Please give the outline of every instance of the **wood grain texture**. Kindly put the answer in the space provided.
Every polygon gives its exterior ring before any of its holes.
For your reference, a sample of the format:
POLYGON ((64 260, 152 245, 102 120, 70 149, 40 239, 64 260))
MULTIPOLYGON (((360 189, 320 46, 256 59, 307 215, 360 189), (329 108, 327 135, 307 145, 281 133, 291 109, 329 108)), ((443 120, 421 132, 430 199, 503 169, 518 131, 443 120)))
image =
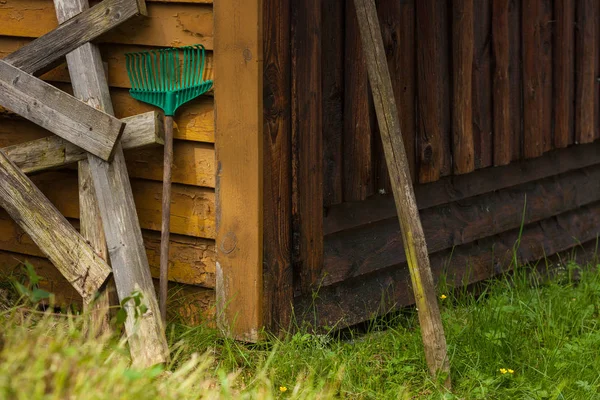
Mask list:
POLYGON ((323 124, 324 185, 323 193, 325 206, 342 203, 343 199, 344 157, 343 139, 344 135, 345 73, 345 45, 346 41, 345 30, 345 1, 331 0, 324 0, 322 4, 322 25, 321 29, 322 45, 321 57, 323 94, 322 98, 323 108, 322 112, 323 124))
POLYGON ((594 78, 595 68, 595 55, 598 45, 595 41, 595 25, 594 0, 578 0, 576 4, 577 25, 576 34, 576 86, 575 109, 575 134, 577 143, 591 143, 594 139, 594 90, 597 86, 594 78))
POLYGON ((0 206, 28 233, 47 256, 73 286, 83 298, 89 301, 110 274, 110 268, 104 260, 92 250, 86 242, 25 175, 0 151, 0 206))
POLYGON ((58 59, 81 44, 96 39, 100 42, 110 43, 168 47, 201 44, 212 51, 213 43, 213 14, 211 5, 174 3, 168 4, 153 2, 147 4, 147 12, 144 17, 130 18, 141 13, 136 1, 122 0, 110 0, 106 3, 100 2, 83 15, 74 18, 61 26, 58 32, 53 32, 58 26, 52 3, 46 0, 7 0, 0 5, 0 35, 15 37, 37 38, 47 36, 43 39, 37 39, 35 47, 30 47, 26 52, 19 54, 18 58, 24 61, 22 65, 30 64, 39 70, 48 69, 46 64, 58 59), (51 51, 44 49, 44 45, 58 43, 67 47, 57 55, 51 55, 51 51), (37 56, 33 54, 34 50, 40 50, 45 52, 37 56), (46 56, 51 56, 47 61, 42 61, 46 56), (33 58, 39 60, 32 63, 33 58), (31 61, 25 61, 27 56, 31 61))
MULTIPOLYGON (((462 246, 432 255, 433 274, 436 279, 443 275, 448 283, 454 286, 467 285, 509 271, 513 266, 511 262, 515 243, 520 239, 520 245, 517 250, 517 258, 519 265, 537 261, 555 253, 578 248, 581 244, 597 238, 600 221, 600 204, 596 203, 526 226, 521 235, 518 229, 506 232, 466 246, 462 246)), ((350 279, 340 284, 322 288, 317 299, 306 296, 296 298, 296 312, 299 324, 306 323, 318 326, 327 326, 346 327, 398 309, 403 306, 414 304, 407 265, 401 264, 358 279, 350 279)))
MULTIPOLYGON (((263 325, 263 173, 263 17, 262 0, 233 0, 225 2, 218 2, 214 4, 215 26, 215 77, 219 83, 215 88, 216 125, 217 191, 217 278, 216 287, 218 324, 225 333, 238 339, 255 342, 261 337, 259 331, 263 325)), ((320 101, 315 101, 315 106, 320 108, 320 101)))
MULTIPOLYGON (((50 136, 39 139, 3 148, 3 152, 25 173, 31 173, 47 169, 64 166, 87 158, 87 152, 71 143, 57 136, 50 136)), ((126 125, 121 142, 125 149, 138 149, 144 147, 163 143, 163 134, 162 123, 158 119, 161 115, 156 112, 151 112, 135 117, 127 118, 123 120, 126 125)), ((18 135, 19 131, 12 134, 18 135)))
POLYGON ((555 8, 554 13, 556 21, 554 48, 554 64, 553 68, 554 74, 554 114, 555 118, 554 137, 554 144, 555 148, 562 148, 567 146, 573 141, 574 131, 574 111, 573 107, 574 99, 574 88, 575 64, 574 60, 575 32, 575 3, 570 0, 556 0, 554 4, 555 8))
POLYGON ((472 101, 472 79, 473 61, 474 37, 473 33, 474 19, 473 0, 453 0, 452 5, 452 43, 453 87, 452 117, 453 153, 453 173, 458 174, 468 173, 474 170, 473 120, 472 115, 473 108, 472 101))
MULTIPOLYGON (((124 305, 127 311, 125 327, 133 365, 143 368, 167 362, 169 358, 169 351, 165 334, 165 327, 160 318, 160 314, 151 276, 124 158, 122 145, 119 141, 116 147, 113 162, 106 162, 88 153, 87 160, 103 228, 119 300, 123 301, 135 292, 140 292, 141 303, 149 310, 141 316, 136 318, 131 300, 124 305)), ((98 47, 89 42, 69 52, 66 56, 75 96, 110 114, 114 114, 102 59, 98 47)), ((60 20, 70 18, 63 26, 84 13, 89 6, 87 0, 65 3, 61 0, 55 0, 57 11, 60 20)))
MULTIPOLYGON (((577 170, 564 174, 486 194, 460 201, 422 210, 421 217, 429 252, 433 253, 450 249, 491 236, 519 228, 521 224, 531 224, 600 200, 600 166, 596 165, 590 168, 577 170)), ((398 240, 399 230, 393 218, 380 222, 367 225, 361 228, 327 236, 325 242, 325 269, 323 273, 323 285, 326 286, 406 262, 406 258, 402 243, 398 240)))
MULTIPOLYGON (((401 130, 412 180, 415 181, 417 168, 416 163, 416 51, 415 4, 414 0, 398 2, 391 0, 380 0, 377 4, 378 13, 382 26, 382 34, 391 78, 394 90, 394 97, 397 104, 401 130)), ((382 151, 379 157, 383 159, 379 177, 385 181, 385 185, 378 185, 377 189, 391 189, 387 167, 382 151)))
POLYGON ((271 333, 287 332, 290 327, 292 312, 293 288, 292 250, 292 153, 290 100, 291 94, 291 71, 290 36, 291 6, 289 1, 268 0, 263 3, 263 41, 265 62, 263 76, 264 117, 263 154, 264 169, 263 208, 264 221, 263 264, 264 293, 263 298, 264 324, 271 333))
POLYGON ((540 73, 541 97, 542 104, 541 123, 543 152, 547 152, 553 148, 553 131, 555 123, 553 113, 553 44, 555 25, 556 25, 553 13, 553 4, 554 0, 541 0, 540 9, 540 47, 539 51, 540 58, 537 66, 540 73))
POLYGON ((510 98, 510 108, 509 112, 511 121, 512 135, 512 154, 511 161, 521 160, 523 153, 523 84, 522 61, 522 36, 521 38, 522 26, 521 18, 522 10, 522 0, 510 0, 509 7, 509 60, 510 98))
POLYGON ((541 19, 541 0, 523 0, 522 25, 522 46, 523 68, 523 119, 524 123, 523 140, 523 155, 526 159, 540 156, 544 149, 542 125, 543 111, 543 98, 541 68, 539 64, 542 58, 541 19))
POLYGON ((439 23, 436 13, 436 6, 438 2, 434 0, 421 0, 416 2, 417 50, 417 107, 418 111, 417 118, 417 162, 419 170, 419 183, 431 182, 439 179, 443 155, 441 132, 442 122, 441 108, 438 94, 442 85, 440 72, 438 68, 441 51, 436 39, 436 27, 439 23))
MULTIPOLYGON (((485 169, 472 174, 450 178, 445 178, 429 184, 415 186, 415 192, 418 206, 421 210, 461 200, 510 187, 564 173, 574 170, 595 165, 600 156, 600 144, 594 144, 589 146, 577 146, 564 150, 550 152, 539 158, 520 162, 515 162, 507 166, 491 169, 485 169)), ((393 200, 387 196, 376 196, 366 201, 359 203, 344 203, 330 209, 324 221, 324 231, 325 235, 356 228, 362 225, 370 224, 395 217, 396 213, 393 200)))
POLYGON ((115 144, 122 134, 125 125, 115 118, 91 107, 46 83, 27 74, 0 59, 0 104, 5 107, 93 154, 105 160, 110 159, 113 155, 115 144))
POLYGON ((160 268, 159 301, 159 306, 163 322, 166 326, 167 310, 168 280, 170 235, 171 197, 173 166, 173 116, 165 116, 165 140, 163 158, 163 176, 162 180, 163 184, 162 192, 161 217, 161 235, 160 268))
POLYGON ((410 176, 410 172, 402 138, 397 107, 394 98, 393 88, 387 64, 381 30, 374 0, 355 0, 354 3, 367 63, 369 77, 382 141, 393 190, 400 227, 402 241, 405 249, 416 301, 425 354, 430 373, 435 376, 443 372, 446 386, 450 387, 449 362, 447 355, 446 342, 429 263, 429 257, 410 176))
MULTIPOLYGON (((292 134, 294 139, 295 151, 296 184, 294 188, 293 219, 296 225, 294 229, 294 266, 299 272, 300 288, 303 293, 309 293, 317 289, 317 279, 321 272, 323 252, 322 248, 323 194, 323 161, 322 116, 321 36, 320 32, 321 22, 321 5, 319 0, 310 0, 302 4, 293 4, 292 15, 293 48, 292 53, 293 100, 292 109, 292 134), (314 21, 314 25, 308 25, 305 21, 314 21)), ((369 137, 368 132, 360 132, 369 137)))
MULTIPOLYGON (((169 271, 169 281, 215 289, 215 255, 214 240, 193 237, 175 234, 171 234, 170 253, 171 267, 169 271)), ((22 230, 10 217, 6 212, 0 211, 0 250, 12 252, 16 254, 45 258, 44 254, 27 233, 22 230)), ((143 230, 144 243, 153 278, 159 278, 160 240, 160 233, 155 231, 143 230)), ((80 226, 78 219, 67 219, 78 230, 80 226)))
MULTIPOLYGON (((10 2, 6 1, 0 4, 0 25, 5 30, 0 30, 0 34, 5 35, 26 36, 33 37, 42 36, 6 57, 4 61, 30 74, 45 72, 55 66, 58 60, 73 50, 121 24, 130 18, 140 13, 139 3, 128 0, 106 0, 92 8, 74 17, 57 27, 55 22, 52 26, 44 29, 43 21, 48 18, 56 21, 52 4, 45 2, 46 12, 40 12, 39 8, 27 0, 14 0, 10 2), (27 17, 23 14, 27 9, 34 12, 28 19, 31 23, 26 24, 19 21, 27 17), (31 29, 38 29, 42 27, 41 31, 35 31, 30 34, 22 31, 24 27, 31 29)), ((37 1, 38 7, 41 1, 37 1)))
POLYGON ((373 148, 374 140, 374 128, 371 123, 370 109, 371 99, 365 58, 354 7, 347 6, 345 10, 345 46, 344 59, 345 86, 344 93, 344 135, 342 140, 343 148, 343 183, 344 201, 360 201, 365 199, 374 192, 375 177, 373 148))
POLYGON ((494 151, 493 158, 493 162, 495 166, 505 165, 510 163, 512 155, 512 129, 510 117, 510 95, 511 97, 509 74, 510 63, 509 18, 509 0, 493 0, 492 5, 492 41, 493 63, 494 67, 493 76, 493 145, 494 151))
POLYGON ((475 42, 474 47, 473 86, 473 111, 475 158, 475 168, 484 168, 493 165, 493 112, 492 95, 493 91, 492 74, 492 0, 479 0, 474 2, 475 6, 474 33, 475 42))

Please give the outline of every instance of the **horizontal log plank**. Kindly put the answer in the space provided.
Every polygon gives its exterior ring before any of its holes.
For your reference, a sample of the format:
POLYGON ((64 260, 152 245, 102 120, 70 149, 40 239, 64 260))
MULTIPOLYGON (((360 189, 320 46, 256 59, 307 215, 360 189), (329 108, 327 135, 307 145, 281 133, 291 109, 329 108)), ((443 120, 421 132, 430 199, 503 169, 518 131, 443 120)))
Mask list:
MULTIPOLYGON (((197 238, 181 235, 171 235, 170 246, 170 256, 169 281, 212 288, 215 286, 215 254, 214 241, 210 239, 197 238)), ((47 258, 33 241, 30 236, 21 229, 4 211, 0 211, 0 250, 36 257, 47 258)), ((159 277, 160 239, 160 233, 148 230, 143 230, 143 238, 153 278, 159 277)), ((75 219, 67 219, 75 228, 79 230, 79 221, 75 219)))
POLYGON ((55 14, 53 3, 40 0, 7 0, 0 3, 0 35, 30 37, 39 38, 3 59, 7 62, 31 74, 46 72, 54 66, 60 58, 84 44, 111 30, 136 15, 146 12, 145 7, 140 7, 140 3, 127 0, 105 0, 93 7, 70 19, 59 26, 55 14))
MULTIPOLYGON (((171 223, 171 233, 213 239, 215 235, 215 194, 213 189, 174 184, 172 190, 171 223)), ((76 173, 68 171, 53 171, 38 174, 31 177, 32 180, 65 217, 76 219, 79 218, 78 194, 77 178, 76 173)), ((161 205, 162 183, 132 178, 131 183, 138 215, 141 227, 149 230, 160 231, 161 221, 161 205)))
MULTIPOLYGON (((513 163, 507 166, 484 169, 468 175, 443 178, 436 182, 415 186, 415 192, 418 206, 420 210, 513 186, 596 164, 600 158, 600 143, 573 147, 547 153, 542 157, 536 159, 513 163)), ((325 235, 395 217, 396 213, 393 199, 389 196, 374 196, 364 202, 346 203, 330 207, 324 220, 324 231, 325 235)))
MULTIPOLYGON (((0 148, 7 147, 10 158, 28 173, 41 168, 40 162, 46 167, 62 165, 79 159, 82 153, 75 146, 71 146, 76 150, 64 153, 65 149, 61 146, 58 138, 28 122, 21 120, 5 119, 0 121, 0 148), (42 159, 39 158, 39 152, 34 153, 24 149, 24 143, 38 140, 43 143, 49 142, 45 149, 54 143, 55 157, 46 156, 42 159), (19 159, 14 156, 13 152, 19 152, 19 159)), ((215 188, 215 157, 214 144, 176 140, 174 145, 175 149, 175 154, 173 174, 173 182, 188 185, 215 188)), ((142 148, 136 147, 131 143, 124 141, 125 149, 125 156, 130 177, 158 181, 162 181, 162 148, 158 146, 142 148)), ((159 142, 159 139, 151 139, 149 131, 146 140, 149 144, 159 142)), ((123 140, 127 132, 127 125, 123 140)))
MULTIPOLYGON (((514 246, 520 236, 520 246, 517 251, 517 258, 520 264, 537 261, 549 255, 580 247, 581 243, 595 241, 600 232, 600 202, 550 218, 526 227, 521 236, 518 229, 506 232, 472 244, 437 253, 430 258, 435 280, 445 273, 449 284, 454 286, 470 284, 510 270, 514 246)), ((414 303, 407 264, 400 264, 367 276, 348 280, 340 284, 321 288, 317 297, 309 296, 298 297, 295 301, 295 313, 300 323, 338 329, 358 323, 414 303)))
MULTIPOLYGON (((87 154, 84 150, 61 138, 54 135, 8 147, 2 149, 12 162, 14 162, 25 174, 62 166, 82 160, 87 159, 87 154)), ((164 143, 164 129, 161 116, 158 112, 150 112, 136 117, 132 117, 122 120, 127 124, 122 137, 121 142, 125 149, 138 149, 144 147, 164 143)), ((13 132, 14 137, 20 132, 13 132)))
MULTIPOLYGON (((528 224, 554 216, 593 202, 600 201, 600 165, 595 166, 532 182, 445 205, 427 209, 421 212, 421 217, 429 252, 433 253, 465 244, 517 228, 523 223, 528 224), (522 213, 526 201, 526 212, 522 213)), ((344 280, 363 275, 406 261, 399 229, 395 218, 326 237, 323 285, 330 285, 344 280)))
MULTIPOLYGON (((184 140, 201 142, 214 143, 214 103, 212 98, 204 96, 181 107, 175 117, 175 125, 174 138, 184 140)), ((0 122, 0 146, 4 146, 16 144, 16 140, 23 141, 32 140, 50 135, 51 133, 42 129, 36 125, 25 120, 19 121, 16 115, 7 110, 0 107, 0 117, 7 117, 0 122), (19 138, 11 138, 11 131, 19 131, 19 138)), ((121 119, 156 110, 152 106, 134 99, 124 89, 112 89, 111 96, 117 118, 121 119)), ((64 84, 57 85, 61 90, 70 91, 70 87, 64 84)))
POLYGON ((86 301, 91 299, 110 274, 111 270, 107 263, 99 256, 93 250, 57 210, 19 169, 0 150, 0 205, 33 239, 47 256, 86 301))
POLYGON ((0 105, 35 123, 104 160, 109 160, 112 156, 116 142, 122 133, 125 125, 121 121, 86 104, 50 85, 0 60, 0 105))
MULTIPOLYGON (((101 44, 100 47, 103 59, 107 68, 108 77, 108 82, 111 87, 125 88, 130 89, 131 84, 127 74, 125 53, 130 52, 148 51, 148 47, 133 45, 107 44, 101 44)), ((0 58, 8 57, 12 53, 31 43, 33 39, 14 37, 0 36, 0 58)), ((40 76, 46 81, 59 82, 70 82, 70 78, 66 64, 62 64, 40 76)), ((204 77, 207 79, 213 79, 214 75, 213 52, 207 51, 204 77)), ((212 95, 213 89, 211 88, 207 95, 212 95)))
MULTIPOLYGON (((60 307, 67 307, 76 305, 80 308, 83 304, 82 299, 55 267, 47 259, 43 258, 4 251, 0 251, 0 277, 7 276, 17 277, 22 276, 26 279, 23 272, 22 262, 28 261, 34 268, 36 272, 41 278, 40 287, 54 295, 55 304, 60 307)), ((212 323, 214 316, 214 290, 209 288, 171 283, 169 290, 168 309, 168 320, 175 320, 188 325, 196 325, 208 322, 212 323)), ((155 285, 158 285, 158 281, 154 280, 155 285)))
MULTIPOLYGON (((59 34, 66 36, 62 41, 67 48, 56 59, 84 43, 97 38, 99 42, 106 43, 133 44, 148 46, 180 46, 196 44, 203 44, 208 50, 213 48, 213 17, 212 6, 204 4, 148 2, 147 7, 148 16, 128 20, 131 16, 137 14, 135 3, 127 0, 106 0, 94 7, 103 7, 92 17, 92 22, 104 17, 107 9, 111 10, 109 17, 110 24, 98 24, 90 25, 80 21, 91 19, 82 15, 92 13, 86 12, 65 23, 59 34), (71 24, 77 18, 81 27, 71 35, 65 35, 66 24, 71 24), (111 31, 101 36, 107 30, 111 31), (76 39, 75 34, 81 35, 76 39), (118 18, 117 13, 121 14, 118 18)), ((0 36, 36 38, 47 34, 58 27, 53 3, 46 0, 5 0, 0 5, 0 36)), ((47 39, 27 51, 39 50, 41 45, 47 45, 55 41, 57 37, 53 37, 51 42, 47 39)), ((29 61, 18 65, 28 65, 29 61)), ((37 65, 35 70, 41 69, 37 65)), ((37 58, 42 60, 45 56, 37 58)))

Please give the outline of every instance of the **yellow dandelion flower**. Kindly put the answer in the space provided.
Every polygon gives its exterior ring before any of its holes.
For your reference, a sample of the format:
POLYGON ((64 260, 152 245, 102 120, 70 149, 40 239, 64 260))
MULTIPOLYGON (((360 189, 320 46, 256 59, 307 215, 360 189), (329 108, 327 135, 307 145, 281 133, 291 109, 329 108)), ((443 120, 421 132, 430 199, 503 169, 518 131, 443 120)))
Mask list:
POLYGON ((506 374, 508 372, 507 369, 503 368, 499 368, 501 369, 499 370, 501 374, 506 374))
POLYGON ((445 299, 448 297, 444 294, 443 293, 440 297, 440 299, 444 300, 445 299))
POLYGON ((287 387, 283 386, 280 386, 279 388, 280 392, 286 392, 288 390, 287 387))
POLYGON ((510 374, 514 374, 514 370, 513 370, 509 368, 508 370, 507 368, 508 373, 510 374))

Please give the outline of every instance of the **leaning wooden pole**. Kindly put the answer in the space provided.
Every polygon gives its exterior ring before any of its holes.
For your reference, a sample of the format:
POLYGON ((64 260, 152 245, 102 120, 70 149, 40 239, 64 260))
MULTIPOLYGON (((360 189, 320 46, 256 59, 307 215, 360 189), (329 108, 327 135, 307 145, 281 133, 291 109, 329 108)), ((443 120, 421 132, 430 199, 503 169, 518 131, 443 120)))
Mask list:
POLYGON ((398 214, 405 251, 410 273, 422 334, 427 364, 432 375, 447 374, 446 386, 450 388, 449 362, 447 356, 446 340, 437 301, 426 244, 413 189, 407 158, 402 139, 399 117, 387 63, 379 21, 374 0, 354 0, 362 39, 380 132, 398 214))

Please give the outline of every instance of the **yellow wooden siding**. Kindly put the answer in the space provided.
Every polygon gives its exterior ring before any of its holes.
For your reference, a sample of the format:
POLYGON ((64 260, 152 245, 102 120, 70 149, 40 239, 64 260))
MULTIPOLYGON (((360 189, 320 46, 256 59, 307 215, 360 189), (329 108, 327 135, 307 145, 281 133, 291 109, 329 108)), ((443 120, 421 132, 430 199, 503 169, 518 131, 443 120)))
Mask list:
MULTIPOLYGON (((176 116, 171 226, 171 261, 170 280, 213 289, 215 284, 215 204, 214 101, 210 94, 181 107, 176 116)), ((212 59, 213 27, 212 0, 147 0, 149 18, 135 18, 99 39, 103 59, 107 66, 108 80, 116 116, 122 118, 146 112, 155 108, 131 98, 128 93, 129 83, 125 67, 125 52, 148 50, 155 47, 178 46, 201 43, 208 49, 207 77, 212 79, 212 59)), ((162 183, 162 146, 125 152, 136 204, 153 276, 158 277, 162 183)), ((0 59, 40 36, 55 28, 57 24, 52 0, 2 0, 0 4, 0 59)), ((0 265, 21 255, 34 257, 53 284, 47 287, 60 291, 63 299, 69 296, 72 291, 55 270, 51 271, 43 255, 31 239, 0 209, 0 265)), ((32 177, 57 208, 77 227, 79 214, 77 179, 74 169, 39 173, 32 177)), ((50 133, 0 107, 0 147, 45 137, 50 133)), ((41 77, 65 91, 71 92, 67 65, 62 65, 41 77)), ((206 292, 191 296, 195 299, 186 307, 192 310, 197 296, 202 304, 212 304, 214 293, 210 290, 209 301, 206 292)))

